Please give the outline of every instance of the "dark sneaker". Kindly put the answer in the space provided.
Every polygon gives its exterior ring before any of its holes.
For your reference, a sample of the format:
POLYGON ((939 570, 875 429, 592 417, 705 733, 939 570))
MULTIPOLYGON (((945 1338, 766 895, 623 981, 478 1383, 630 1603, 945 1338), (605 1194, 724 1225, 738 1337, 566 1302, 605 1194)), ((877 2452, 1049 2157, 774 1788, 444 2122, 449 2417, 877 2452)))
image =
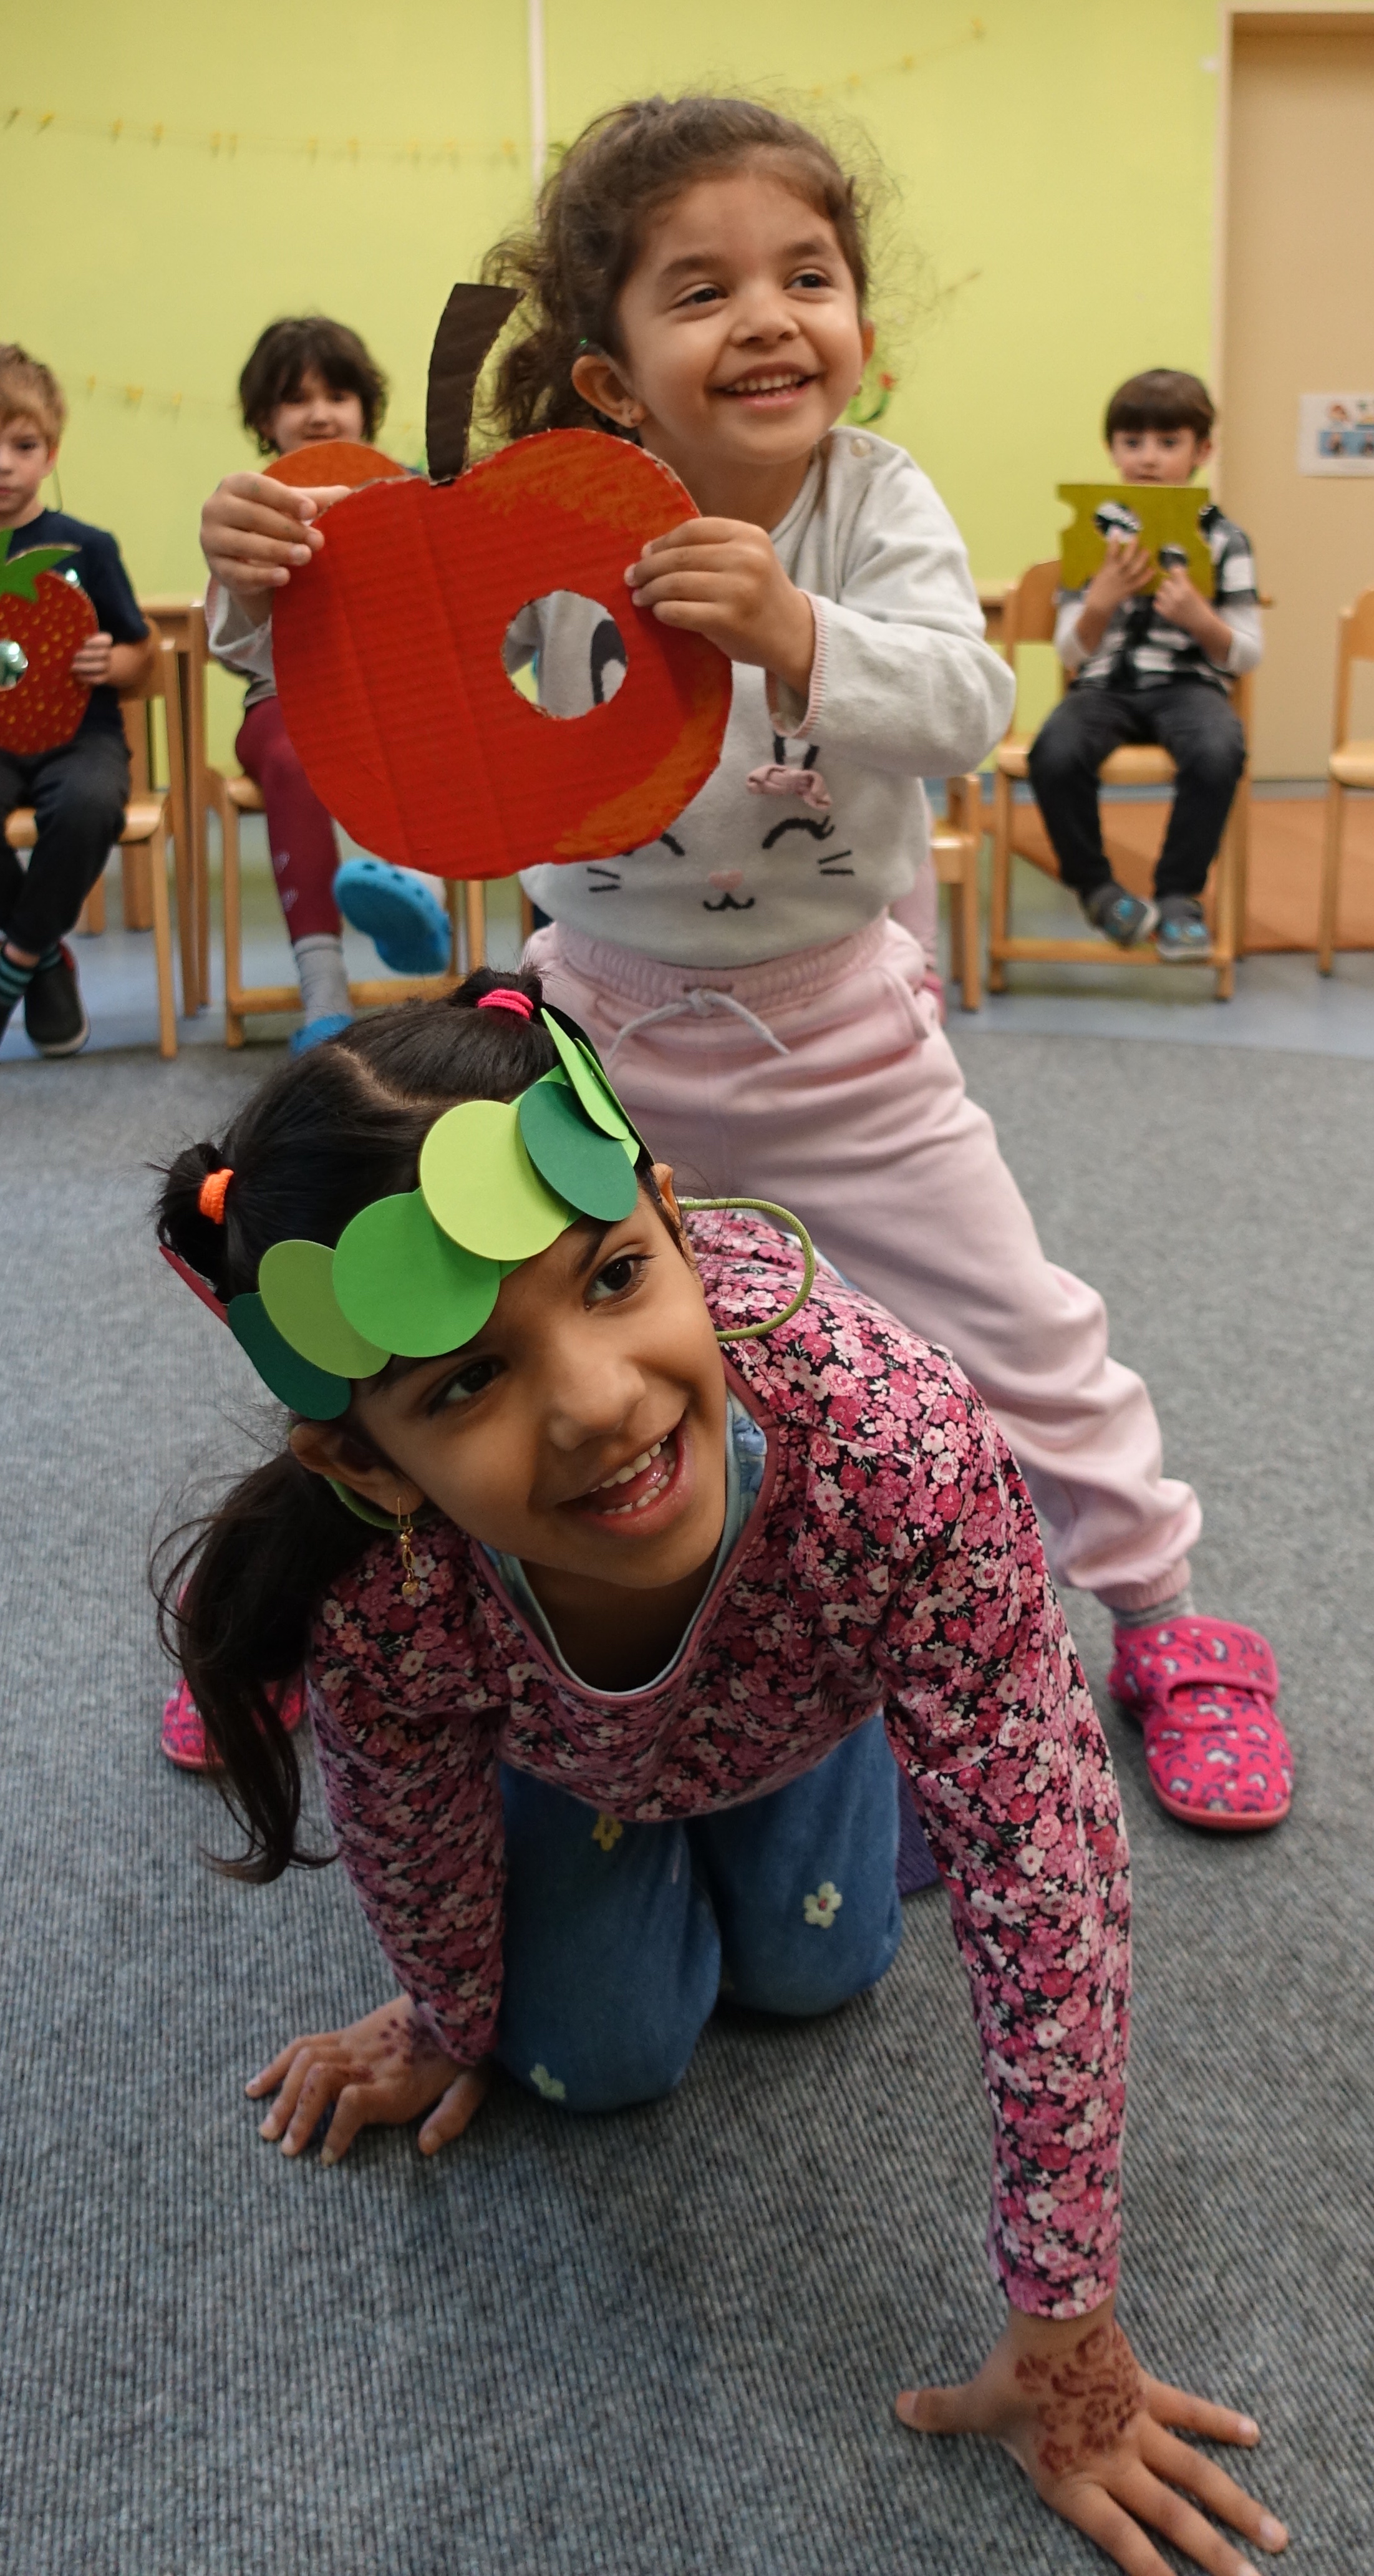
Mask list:
POLYGON ((1090 921, 1116 945, 1128 948, 1149 937, 1159 917, 1156 906, 1150 901, 1139 899, 1113 881, 1098 889, 1087 898, 1084 908, 1090 921))
POLYGON ((37 967, 23 996, 25 1025, 30 1040, 44 1056, 59 1057, 74 1054, 84 1048, 91 1030, 82 998, 74 958, 65 943, 61 943, 54 963, 37 967))
POLYGON ((1161 962, 1206 962, 1212 957, 1212 945, 1201 905, 1194 899, 1180 896, 1164 897, 1159 905, 1159 925, 1156 935, 1156 951, 1161 962))

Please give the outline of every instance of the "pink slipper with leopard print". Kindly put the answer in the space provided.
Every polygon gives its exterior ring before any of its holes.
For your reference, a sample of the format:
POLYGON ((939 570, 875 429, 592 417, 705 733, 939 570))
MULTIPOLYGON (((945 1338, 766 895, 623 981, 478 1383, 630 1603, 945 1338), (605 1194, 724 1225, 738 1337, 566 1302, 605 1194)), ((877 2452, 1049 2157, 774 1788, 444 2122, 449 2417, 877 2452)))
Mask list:
MULTIPOLYGON (((160 1743, 163 1754, 176 1766, 187 1770, 203 1772, 222 1768, 217 1755, 211 1749, 187 1682, 183 1677, 167 1699, 163 1715, 160 1743)), ((304 1713, 303 1685, 297 1680, 286 1686, 279 1704, 280 1721, 289 1732, 295 1729, 304 1713)))
POLYGON ((1118 1628, 1108 1687, 1113 1697, 1142 1724, 1148 1771, 1160 1802, 1173 1817, 1214 1830, 1255 1831, 1278 1825, 1290 1811, 1294 1760, 1276 1710, 1280 1676, 1271 1647, 1259 1633, 1229 1621, 1187 1615, 1144 1628, 1118 1628))

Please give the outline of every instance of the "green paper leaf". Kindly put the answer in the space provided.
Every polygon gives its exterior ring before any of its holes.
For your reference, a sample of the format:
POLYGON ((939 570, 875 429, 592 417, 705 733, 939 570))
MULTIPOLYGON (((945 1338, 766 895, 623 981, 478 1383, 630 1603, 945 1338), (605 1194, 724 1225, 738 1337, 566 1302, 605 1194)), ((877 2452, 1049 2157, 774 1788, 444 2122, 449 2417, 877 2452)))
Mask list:
POLYGON ((65 558, 77 552, 73 544, 31 548, 12 558, 8 555, 13 530, 0 531, 0 595, 19 596, 31 603, 35 600, 37 576, 41 572, 52 569, 65 558))
POLYGON ((588 1125, 568 1087, 540 1081, 523 1094, 517 1104, 520 1132, 530 1157, 544 1181, 582 1213, 611 1223, 631 1214, 638 1197, 637 1182, 620 1143, 588 1125))
POLYGON ((516 1103, 468 1101, 448 1111, 430 1129, 420 1154, 419 1177, 425 1201, 438 1226, 463 1248, 495 1262, 520 1261, 543 1251, 571 1223, 572 1210, 543 1183, 521 1140, 516 1103))
POLYGON ((542 1024, 554 1044, 565 1072, 585 1111, 596 1127, 619 1142, 632 1133, 631 1125, 615 1096, 603 1071, 586 1049, 561 1028, 547 1011, 541 1014, 542 1024))
POLYGON ((291 1410, 311 1420, 334 1420, 346 1411, 353 1392, 347 1379, 313 1366, 286 1342, 273 1324, 260 1295, 248 1292, 228 1301, 227 1318, 231 1331, 271 1393, 291 1410))
POLYGON ((460 1348, 480 1331, 493 1310, 501 1284, 501 1266, 464 1250, 436 1225, 420 1190, 386 1197, 365 1208, 345 1229, 333 1258, 334 1291, 349 1322, 384 1339, 390 1351, 409 1358, 427 1358, 460 1348))
POLYGON ((305 1239, 285 1239, 271 1246, 259 1265, 258 1290, 270 1320, 286 1342, 313 1366, 346 1379, 368 1379, 385 1366, 393 1346, 381 1347, 355 1329, 336 1301, 332 1275, 334 1255, 330 1247, 305 1239))

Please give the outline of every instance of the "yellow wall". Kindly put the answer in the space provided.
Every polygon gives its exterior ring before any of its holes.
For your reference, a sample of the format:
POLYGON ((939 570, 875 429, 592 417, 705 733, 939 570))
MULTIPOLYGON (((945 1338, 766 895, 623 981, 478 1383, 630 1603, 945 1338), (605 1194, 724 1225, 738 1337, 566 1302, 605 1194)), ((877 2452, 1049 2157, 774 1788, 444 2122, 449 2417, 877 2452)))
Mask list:
MULTIPOLYGON (((47 0, 41 9, 7 11, 0 61, 0 200, 9 208, 0 296, 0 337, 21 339, 63 376, 72 411, 60 468, 63 501, 77 514, 116 529, 139 590, 190 588, 204 580, 196 533, 200 502, 223 473, 254 461, 232 401, 238 371, 258 331, 274 314, 318 307, 357 326, 393 379, 391 426, 397 453, 413 458, 423 445, 424 373, 432 331, 447 292, 529 194, 526 57, 522 0, 291 1, 277 10, 204 0, 47 0), (113 118, 167 126, 162 144, 107 134, 113 118), (321 151, 260 149, 251 136, 304 143, 315 134, 321 151), (201 140, 216 129, 245 138, 215 155, 201 140), (36 134, 33 114, 53 109, 54 124, 36 134), (428 148, 417 163, 404 152, 412 138, 428 148), (19 103, 26 113, 5 132, 4 117, 19 103), (123 395, 126 384, 146 388, 138 404, 123 395), (357 137, 358 159, 333 149, 357 137)), ((240 692, 213 674, 213 741, 226 752, 240 692)))
MULTIPOLYGON (((185 588, 198 579, 197 506, 218 475, 248 458, 231 406, 234 378, 255 333, 273 313, 318 305, 359 327, 395 380, 388 442, 404 457, 419 452, 428 341, 448 287, 519 208, 529 187, 525 0, 292 0, 275 12, 193 0, 49 0, 43 9, 8 13, 0 77, 0 183, 7 212, 0 336, 21 338, 58 367, 73 403, 61 474, 66 506, 118 531, 138 588, 185 588), (167 132, 156 146, 133 130, 161 121, 167 132), (241 140, 210 151, 212 130, 241 140)), ((819 115, 860 118, 902 189, 887 306, 908 318, 886 336, 901 388, 883 429, 909 445, 954 507, 980 574, 1010 573, 1056 544, 1055 481, 1096 471, 1101 402, 1114 383, 1140 365, 1207 366, 1217 34, 1215 0, 984 0, 977 20, 947 1, 702 0, 675 12, 634 0, 547 0, 549 133, 567 140, 586 116, 630 89, 714 82, 784 87, 819 115)), ((214 733, 222 749, 233 699, 220 681, 214 733)))

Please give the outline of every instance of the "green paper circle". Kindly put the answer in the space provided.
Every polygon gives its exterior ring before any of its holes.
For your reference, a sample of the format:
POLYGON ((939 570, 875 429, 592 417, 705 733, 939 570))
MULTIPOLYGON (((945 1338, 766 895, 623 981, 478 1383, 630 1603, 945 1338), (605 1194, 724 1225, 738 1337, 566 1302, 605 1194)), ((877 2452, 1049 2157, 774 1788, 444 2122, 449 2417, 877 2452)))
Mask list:
POLYGON ((273 1324, 260 1295, 246 1292, 229 1301, 226 1317, 234 1336, 273 1395, 290 1409, 310 1420, 335 1420, 347 1410, 352 1395, 348 1379, 315 1367, 286 1342, 273 1324))
POLYGON ((468 1101, 445 1113, 428 1132, 419 1159, 420 1186, 431 1215, 446 1234, 468 1251, 496 1262, 524 1260, 546 1249, 571 1222, 571 1208, 546 1188, 522 1143, 515 1103, 468 1101))
POLYGON ((293 1349, 316 1368, 349 1379, 368 1379, 385 1366, 393 1345, 381 1347, 360 1333, 338 1306, 333 1284, 333 1250, 308 1239, 285 1239, 271 1246, 260 1261, 257 1290, 276 1330, 293 1349))
POLYGON ((385 1197, 364 1209, 345 1229, 333 1258, 334 1288, 340 1307, 353 1325, 385 1338, 388 1351, 410 1358, 426 1358, 460 1348, 482 1328, 494 1308, 501 1282, 498 1264, 463 1250, 435 1225, 421 1191, 385 1197))
POLYGON ((571 1084, 588 1115, 599 1130, 618 1142, 632 1134, 630 1123, 618 1103, 603 1071, 587 1050, 565 1032, 547 1011, 541 1014, 543 1026, 553 1042, 571 1084))
POLYGON ((517 1104, 520 1132, 530 1157, 544 1181, 583 1214, 613 1223, 630 1215, 637 1201, 637 1181, 619 1142, 588 1126, 567 1087, 540 1081, 524 1093, 517 1104))

